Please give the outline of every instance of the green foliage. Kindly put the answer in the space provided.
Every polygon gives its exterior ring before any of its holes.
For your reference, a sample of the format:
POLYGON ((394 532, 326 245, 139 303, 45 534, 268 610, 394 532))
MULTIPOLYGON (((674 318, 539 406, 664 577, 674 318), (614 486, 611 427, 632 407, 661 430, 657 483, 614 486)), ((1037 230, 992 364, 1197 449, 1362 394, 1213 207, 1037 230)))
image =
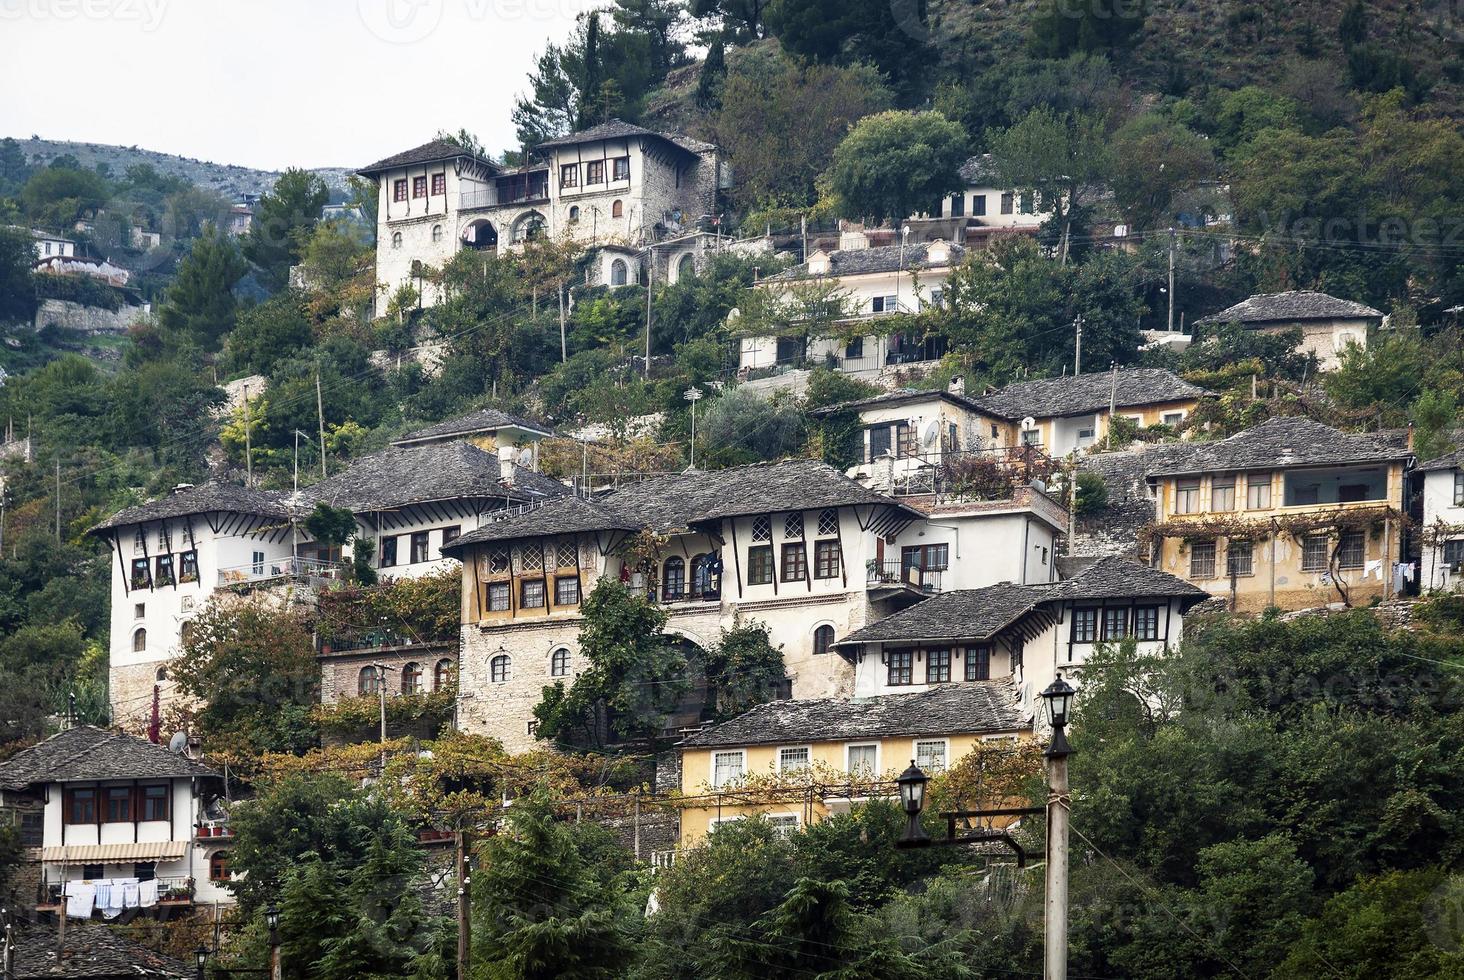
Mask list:
MULTIPOLYGON (((320 618, 316 628, 321 638, 328 641, 370 633, 403 637, 413 643, 456 641, 459 631, 462 585, 462 568, 457 567, 428 575, 399 578, 375 587, 337 589, 320 595, 320 618)), ((369 554, 370 550, 357 538, 359 550, 369 554)))
POLYGON ((258 305, 243 310, 238 317, 238 325, 228 336, 225 348, 225 360, 235 371, 268 374, 284 359, 311 346, 314 339, 301 297, 292 291, 284 291, 258 305))
POLYGON ((1143 31, 1148 5, 1120 0, 1100 0, 1074 5, 1057 0, 1044 0, 1033 21, 1028 41, 1030 50, 1039 57, 1062 58, 1076 52, 1093 53, 1112 53, 1121 51, 1134 44, 1143 31))
POLYGON ((1182 125, 1153 112, 1132 119, 1114 134, 1114 156, 1125 164, 1112 170, 1111 184, 1115 202, 1121 212, 1138 230, 1162 227, 1173 223, 1181 205, 1187 204, 1201 183, 1215 176, 1216 168, 1209 140, 1182 125))
POLYGON ((19 200, 27 215, 38 224, 58 229, 69 229, 77 220, 103 206, 111 195, 106 179, 96 172, 69 165, 58 159, 49 166, 34 171, 20 191, 19 200))
POLYGON ((788 53, 805 62, 847 65, 864 63, 875 68, 890 82, 902 106, 918 104, 932 60, 928 26, 924 23, 925 4, 892 5, 871 0, 837 3, 832 0, 776 0, 768 6, 768 26, 788 53))
POLYGON ((826 177, 829 189, 841 202, 841 212, 847 217, 864 217, 897 222, 915 213, 929 209, 932 203, 960 186, 957 170, 967 155, 966 138, 960 127, 935 111, 909 112, 887 111, 865 117, 856 124, 836 148, 826 177))
POLYGON ((177 274, 158 311, 158 322, 165 344, 188 345, 207 350, 217 350, 236 323, 237 303, 233 289, 248 269, 233 241, 212 228, 195 241, 191 250, 179 266, 177 274))
POLYGON ((1417 331, 1402 331, 1378 336, 1367 348, 1352 344, 1342 352, 1338 369, 1326 375, 1325 384, 1329 395, 1347 409, 1378 409, 1398 418, 1414 399, 1428 370, 1428 351, 1417 331))
MULTIPOLYGON (((810 423, 818 444, 822 461, 842 470, 864 461, 863 425, 858 412, 851 408, 813 418, 810 423)), ((876 395, 881 391, 872 384, 843 373, 820 367, 810 373, 805 401, 805 409, 823 408, 876 395)))
MULTIPOLYGON (((1106 507, 1109 497, 1106 483, 1100 474, 1083 469, 1077 475, 1076 513, 1080 516, 1088 516, 1098 513, 1106 507)), ((1122 439, 1116 439, 1115 442, 1122 445, 1122 439)))
POLYGON ((244 256, 259 269, 267 282, 277 289, 287 285, 290 266, 298 263, 318 224, 323 208, 329 199, 329 189, 320 176, 292 167, 279 178, 272 189, 261 196, 255 207, 255 213, 243 247, 244 256))
POLYGON ((753 707, 778 697, 788 679, 781 648, 772 646, 768 628, 759 621, 737 622, 729 629, 723 629, 717 642, 705 655, 703 667, 707 682, 714 692, 712 696, 716 714, 720 719, 736 717, 753 707))
POLYGON ((1007 128, 988 136, 997 173, 1006 184, 1036 196, 1038 210, 1052 210, 1054 226, 1061 229, 1064 256, 1069 246, 1070 229, 1076 215, 1083 213, 1083 193, 1090 187, 1105 182, 1114 171, 1114 158, 1107 131, 1107 117, 1099 111, 1070 110, 1061 112, 1046 106, 1036 107, 1007 128))
POLYGON ((1459 406, 1456 394, 1451 391, 1430 388, 1419 395, 1413 404, 1410 413, 1414 422, 1414 451, 1419 461, 1426 462, 1449 452, 1453 446, 1452 435, 1460 417, 1459 406))
POLYGON ((88 276, 41 274, 32 277, 34 296, 38 299, 55 299, 108 310, 115 312, 121 309, 127 297, 121 290, 102 281, 88 276))
POLYGON ((731 388, 709 404, 700 421, 699 435, 707 458, 723 465, 730 465, 782 458, 797 452, 804 439, 803 416, 789 401, 766 397, 752 388, 731 388))
POLYGON ((21 229, 0 227, 0 323, 29 322, 35 313, 35 289, 32 269, 34 254, 31 236, 21 229))
POLYGON ((342 547, 357 535, 357 526, 354 514, 350 509, 333 507, 323 501, 318 501, 314 509, 304 522, 305 529, 315 540, 332 548, 342 547))

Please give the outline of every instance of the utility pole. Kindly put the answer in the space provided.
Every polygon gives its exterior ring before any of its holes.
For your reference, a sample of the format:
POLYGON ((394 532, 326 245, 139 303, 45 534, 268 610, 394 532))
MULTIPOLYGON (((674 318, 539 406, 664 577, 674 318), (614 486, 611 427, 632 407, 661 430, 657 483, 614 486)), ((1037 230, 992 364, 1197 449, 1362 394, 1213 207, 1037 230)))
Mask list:
POLYGON ((567 362, 566 319, 564 284, 560 282, 558 290, 559 316, 559 326, 561 346, 561 363, 567 362))
POLYGON ((1175 263, 1176 231, 1172 226, 1168 230, 1169 237, 1168 260, 1168 282, 1167 286, 1168 302, 1167 330, 1172 333, 1174 329, 1175 307, 1175 263))
POLYGON ((1068 885, 1070 797, 1068 774, 1068 758, 1072 750, 1064 735, 1074 689, 1058 674, 1054 682, 1041 695, 1047 699, 1053 731, 1051 743, 1045 753, 1048 780, 1045 911, 1045 959, 1044 980, 1066 980, 1068 961, 1068 885))
POLYGON ((252 488, 253 484, 252 477, 252 420, 250 406, 248 385, 244 384, 243 390, 246 444, 246 486, 252 488))
POLYGON ((56 541, 59 546, 61 542, 61 490, 60 469, 59 456, 55 460, 55 499, 56 521, 56 541))
POLYGON ((694 385, 684 391, 684 398, 691 403, 691 430, 690 453, 690 468, 695 469, 696 414, 696 404, 703 396, 703 392, 694 385))
POLYGON ((386 704, 387 673, 391 668, 380 662, 373 664, 377 672, 378 687, 380 710, 380 743, 381 747, 380 756, 383 778, 385 774, 387 731, 386 704))
POLYGON ((321 469, 322 479, 326 478, 327 472, 325 433, 323 413, 323 400, 319 365, 317 365, 315 381, 316 385, 317 403, 321 460, 321 469))
POLYGON ((1081 373, 1082 334, 1082 330, 1084 319, 1080 313, 1075 320, 1075 353, 1074 370, 1075 376, 1081 373))
POLYGON ((652 304, 652 297, 654 278, 654 252, 648 247, 647 252, 647 281, 645 366, 644 375, 648 380, 650 371, 651 359, 652 304))
POLYGON ((457 954, 457 980, 468 980, 471 943, 470 900, 470 873, 469 840, 467 831, 459 830, 456 834, 456 859, 458 878, 458 900, 457 907, 458 931, 457 954))
POLYGON ((1116 399, 1117 377, 1118 368, 1115 360, 1112 364, 1111 390, 1110 397, 1110 407, 1108 419, 1108 449, 1112 450, 1112 432, 1116 410, 1116 399))

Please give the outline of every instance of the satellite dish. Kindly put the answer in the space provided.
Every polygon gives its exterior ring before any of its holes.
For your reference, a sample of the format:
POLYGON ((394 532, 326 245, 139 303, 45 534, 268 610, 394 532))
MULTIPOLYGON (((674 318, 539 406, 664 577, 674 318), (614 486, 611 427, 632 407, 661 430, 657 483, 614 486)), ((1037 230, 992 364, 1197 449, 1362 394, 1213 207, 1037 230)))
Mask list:
POLYGON ((170 739, 168 746, 169 750, 175 754, 182 754, 187 747, 188 739, 186 733, 180 731, 174 734, 170 739))
POLYGON ((527 467, 532 465, 533 459, 533 455, 532 450, 526 447, 519 450, 517 457, 517 461, 519 465, 527 467))
POLYGON ((1030 431, 1036 427, 1036 419, 1028 415, 1028 417, 1023 418, 1020 424, 1023 431, 1030 431))
POLYGON ((919 440, 922 448, 929 449, 936 445, 940 432, 940 420, 933 419, 922 423, 919 429, 919 440))
POLYGON ((728 311, 726 319, 729 323, 738 320, 742 316, 740 309, 734 307, 728 311))

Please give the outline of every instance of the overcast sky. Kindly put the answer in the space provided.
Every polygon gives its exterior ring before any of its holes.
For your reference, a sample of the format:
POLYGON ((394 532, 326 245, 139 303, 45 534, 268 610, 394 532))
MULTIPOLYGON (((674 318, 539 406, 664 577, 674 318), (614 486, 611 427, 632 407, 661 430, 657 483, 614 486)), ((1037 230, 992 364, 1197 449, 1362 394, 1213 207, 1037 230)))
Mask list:
POLYGON ((509 115, 514 97, 526 89, 526 77, 547 39, 562 40, 591 0, 0 0, 0 135, 119 144, 257 168, 359 166, 429 140, 438 129, 470 128, 494 153, 514 143, 509 115))

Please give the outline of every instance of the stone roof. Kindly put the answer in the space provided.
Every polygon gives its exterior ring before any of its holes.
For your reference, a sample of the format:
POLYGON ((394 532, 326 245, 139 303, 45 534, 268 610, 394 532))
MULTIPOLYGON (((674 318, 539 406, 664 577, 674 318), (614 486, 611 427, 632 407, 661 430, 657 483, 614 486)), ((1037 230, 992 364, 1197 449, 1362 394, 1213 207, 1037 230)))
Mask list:
POLYGON ((467 151, 457 144, 447 140, 434 140, 414 148, 387 157, 359 170, 359 175, 368 175, 394 169, 464 157, 475 160, 497 172, 502 169, 488 160, 467 151))
POLYGON ((973 400, 975 405, 986 413, 1010 420, 1069 416, 1108 410, 1111 401, 1119 408, 1191 400, 1212 396, 1212 392, 1189 383, 1167 370, 1154 368, 1127 368, 1114 372, 1096 372, 1015 383, 973 400))
POLYGON ((1423 463, 1417 467, 1417 471, 1426 472, 1448 470, 1464 468, 1464 448, 1462 448, 1423 463))
POLYGON ((67 925, 65 956, 58 955, 56 929, 48 927, 23 926, 15 931, 14 977, 18 980, 69 978, 80 980, 134 980, 138 978, 163 978, 167 980, 190 980, 196 973, 195 968, 146 947, 105 926, 76 923, 67 925))
POLYGON ((617 119, 611 119, 598 125, 560 137, 547 140, 537 145, 536 150, 544 150, 605 140, 639 137, 650 137, 662 140, 688 152, 695 153, 700 152, 695 146, 711 146, 682 136, 654 131, 617 119))
POLYGON ((565 535, 606 530, 638 531, 638 524, 619 515, 608 507, 572 495, 552 500, 531 509, 516 511, 461 536, 441 549, 445 555, 472 545, 495 541, 513 540, 528 537, 565 535))
POLYGON ((286 494, 272 491, 253 490, 235 484, 218 481, 210 481, 203 484, 178 488, 164 497, 122 510, 91 528, 92 533, 123 526, 213 512, 239 513, 282 519, 289 518, 286 494))
POLYGON ((814 409, 808 413, 814 417, 823 417, 844 411, 861 411, 866 409, 942 400, 967 409, 979 409, 974 399, 942 389, 917 390, 913 389, 900 389, 870 397, 843 402, 814 409))
POLYGON ((554 434, 550 426, 545 423, 537 422, 491 407, 486 407, 472 412, 409 432, 393 441, 393 445, 399 446, 413 442, 446 438, 513 427, 549 436, 554 434))
POLYGON ((853 633, 838 642, 841 647, 870 642, 979 641, 990 640, 1045 603, 1123 598, 1172 597, 1197 602, 1209 597, 1206 592, 1170 574, 1124 558, 1107 556, 1087 564, 1075 578, 1056 582, 1027 585, 1005 583, 974 590, 959 590, 941 593, 853 633))
POLYGON ((1144 444, 1122 451, 1090 454, 1078 457, 1080 471, 1095 473, 1103 479, 1108 494, 1103 507, 1076 516, 1076 535, 1072 543, 1073 554, 1090 557, 1136 554, 1140 531, 1155 520, 1156 508, 1148 483, 1149 471, 1189 457, 1190 444, 1170 443, 1144 444))
POLYGON ((863 699, 782 700, 762 704, 726 722, 691 735, 679 743, 683 748, 838 741, 860 738, 938 736, 1013 731, 1025 727, 1020 707, 1008 682, 995 681, 966 683, 937 687, 915 693, 885 695, 863 699))
POLYGON ((967 159, 960 167, 958 173, 960 178, 969 186, 992 186, 997 179, 995 171, 994 159, 991 154, 978 154, 967 159))
POLYGON ((318 501, 360 512, 390 509, 424 502, 456 499, 499 498, 509 501, 541 500, 565 495, 571 492, 557 481, 517 466, 512 487, 504 483, 498 456, 467 443, 448 442, 394 446, 355 461, 348 469, 301 492, 308 506, 318 501))
POLYGON ((1313 291, 1288 291, 1279 293, 1255 295, 1224 310, 1197 319, 1194 323, 1223 325, 1234 322, 1261 324, 1280 323, 1322 319, 1341 319, 1356 318, 1381 319, 1383 314, 1379 311, 1362 304, 1313 291))
POLYGON ((210 767, 141 738, 90 726, 77 726, 21 751, 0 764, 0 787, 19 789, 39 783, 123 779, 155 779, 218 775, 210 767))
POLYGON ((1301 417, 1275 417, 1226 439, 1211 443, 1195 442, 1183 444, 1188 451, 1168 463, 1149 470, 1149 478, 1195 473, 1284 468, 1293 466, 1344 465, 1406 460, 1411 454, 1406 445, 1406 434, 1394 433, 1347 434, 1320 423, 1301 417))
MULTIPOLYGON (((933 263, 928 258, 929 242, 904 246, 897 245, 875 246, 859 249, 839 249, 829 253, 830 271, 822 275, 847 276, 935 268, 949 268, 960 264, 965 253, 964 247, 954 243, 944 243, 951 255, 947 262, 933 263)), ((767 277, 760 281, 771 282, 803 279, 815 275, 809 272, 808 263, 804 262, 767 277)))

